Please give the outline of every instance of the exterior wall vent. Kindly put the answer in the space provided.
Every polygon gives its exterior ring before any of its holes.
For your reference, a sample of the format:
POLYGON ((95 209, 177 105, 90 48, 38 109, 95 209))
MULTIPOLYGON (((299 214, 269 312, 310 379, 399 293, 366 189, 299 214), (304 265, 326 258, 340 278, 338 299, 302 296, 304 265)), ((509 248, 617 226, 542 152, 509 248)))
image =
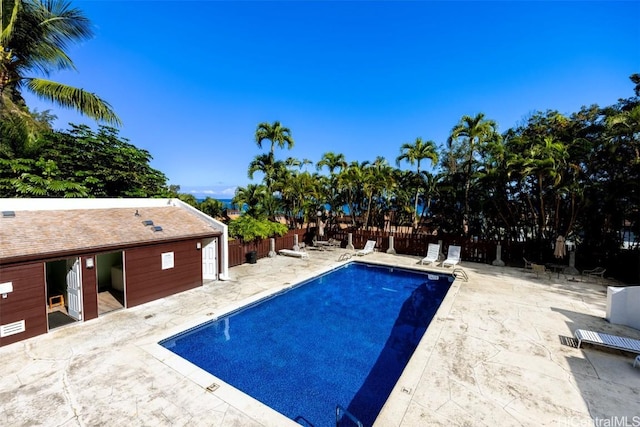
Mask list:
POLYGON ((145 220, 141 222, 144 224, 142 225, 149 226, 153 226, 153 221, 151 220, 145 220))
POLYGON ((12 218, 16 216, 15 213, 15 211, 2 211, 2 217, 5 218, 12 218))
POLYGON ((5 337, 23 332, 25 331, 25 320, 21 320, 13 323, 2 325, 0 327, 0 337, 5 337))

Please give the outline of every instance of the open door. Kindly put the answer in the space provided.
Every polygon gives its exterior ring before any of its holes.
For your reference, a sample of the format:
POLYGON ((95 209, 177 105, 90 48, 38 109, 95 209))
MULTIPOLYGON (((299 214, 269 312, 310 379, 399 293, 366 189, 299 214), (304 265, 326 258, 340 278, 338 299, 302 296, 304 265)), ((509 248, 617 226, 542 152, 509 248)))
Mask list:
POLYGON ((67 291, 67 308, 69 316, 77 320, 81 320, 82 305, 81 296, 80 258, 67 259, 67 273, 66 277, 67 291))

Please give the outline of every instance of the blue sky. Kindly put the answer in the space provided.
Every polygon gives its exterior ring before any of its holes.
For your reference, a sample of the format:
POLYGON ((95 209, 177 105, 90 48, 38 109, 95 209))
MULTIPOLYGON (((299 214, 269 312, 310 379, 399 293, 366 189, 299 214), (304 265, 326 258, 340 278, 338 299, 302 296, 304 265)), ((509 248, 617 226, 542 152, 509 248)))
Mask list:
MULTIPOLYGON (((60 72, 50 75, 55 80, 94 92, 109 102, 123 121, 119 135, 153 154, 152 166, 167 174, 170 184, 181 185, 181 191, 230 199, 236 186, 248 185, 247 168, 253 158, 270 147, 258 148, 253 139, 257 123, 278 121, 291 129, 296 147, 275 152, 278 158, 294 157, 317 162, 325 152, 343 153, 348 161, 372 160, 381 155, 394 165, 402 144, 421 137, 443 146, 452 127, 465 115, 484 114, 498 123, 500 132, 515 126, 533 112, 551 109, 569 114, 594 103, 605 107, 634 94, 629 75, 640 72, 640 2, 454 1, 259 1, 71 1, 94 23, 95 38, 69 50, 78 72, 60 72)), ((67 122, 96 124, 73 112, 27 97, 30 106, 39 110, 51 109, 58 117, 55 128, 67 128, 67 122)))

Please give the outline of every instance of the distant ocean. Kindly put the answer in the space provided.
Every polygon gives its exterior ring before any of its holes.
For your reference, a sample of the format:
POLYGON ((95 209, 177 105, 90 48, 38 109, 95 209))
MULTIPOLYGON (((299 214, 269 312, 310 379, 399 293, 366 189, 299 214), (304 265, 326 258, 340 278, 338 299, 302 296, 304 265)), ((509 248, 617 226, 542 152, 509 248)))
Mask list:
MULTIPOLYGON (((214 199, 221 201, 224 205, 224 209, 234 209, 234 207, 232 203, 232 199, 216 199, 214 196, 214 199)), ((196 198, 196 199, 198 202, 199 203, 203 202, 206 199, 204 198, 196 198)))

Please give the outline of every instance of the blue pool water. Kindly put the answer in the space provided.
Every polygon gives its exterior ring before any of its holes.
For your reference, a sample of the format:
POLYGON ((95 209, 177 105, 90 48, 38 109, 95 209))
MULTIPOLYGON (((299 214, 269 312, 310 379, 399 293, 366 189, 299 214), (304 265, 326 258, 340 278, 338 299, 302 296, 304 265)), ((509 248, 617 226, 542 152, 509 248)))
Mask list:
POLYGON ((453 280, 450 275, 437 275, 353 262, 304 283, 282 294, 162 341, 161 345, 302 425, 320 427, 336 426, 336 405, 341 405, 367 426, 373 423, 443 299, 453 280))

